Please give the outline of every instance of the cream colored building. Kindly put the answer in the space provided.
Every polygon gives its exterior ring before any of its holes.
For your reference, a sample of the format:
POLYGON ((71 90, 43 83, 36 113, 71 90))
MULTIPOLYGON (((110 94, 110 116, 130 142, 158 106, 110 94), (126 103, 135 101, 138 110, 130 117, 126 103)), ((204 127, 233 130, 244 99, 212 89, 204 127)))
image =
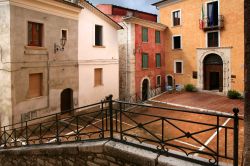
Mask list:
POLYGON ((78 48, 78 19, 81 8, 75 4, 62 1, 46 0, 0 0, 0 67, 0 104, 1 126, 6 125, 35 118, 37 117, 68 110, 78 106, 78 48))
POLYGON ((159 9, 160 17, 160 22, 168 26, 166 34, 166 53, 166 69, 167 73, 166 78, 166 82, 170 85, 176 84, 183 85, 190 83, 195 85, 200 90, 205 90, 217 92, 222 92, 226 94, 228 90, 236 90, 242 93, 244 89, 244 0, 163 0, 154 4, 159 9))
POLYGON ((117 30, 123 28, 107 16, 101 12, 92 5, 86 1, 82 1, 80 4, 83 8, 80 14, 79 19, 78 51, 79 69, 79 105, 84 105, 93 103, 98 102, 106 96, 112 94, 116 100, 119 96, 119 67, 118 40, 118 36, 117 30))

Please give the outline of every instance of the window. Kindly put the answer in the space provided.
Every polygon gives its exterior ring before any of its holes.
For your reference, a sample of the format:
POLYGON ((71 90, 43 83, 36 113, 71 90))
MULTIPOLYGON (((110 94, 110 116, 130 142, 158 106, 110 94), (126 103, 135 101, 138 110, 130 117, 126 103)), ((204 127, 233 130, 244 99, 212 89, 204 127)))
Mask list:
POLYGON ((181 36, 173 36, 173 49, 181 49, 182 48, 181 43, 181 36))
POLYGON ((63 39, 67 40, 68 39, 68 35, 67 30, 64 30, 64 28, 61 32, 61 39, 63 39))
POLYGON ((156 86, 159 87, 161 86, 161 76, 160 75, 156 77, 156 86))
POLYGON ((198 72, 197 71, 193 71, 192 76, 193 79, 197 79, 198 75, 198 72))
POLYGON ((219 12, 218 5, 218 1, 214 1, 214 2, 207 3, 207 14, 208 20, 207 20, 208 22, 207 23, 209 27, 216 26, 218 26, 219 18, 219 12))
POLYGON ((178 74, 182 74, 183 72, 183 62, 181 61, 175 61, 175 66, 174 64, 175 69, 174 67, 174 72, 178 74))
POLYGON ((144 27, 142 27, 142 41, 144 42, 148 42, 148 28, 144 27))
POLYGON ((207 35, 207 47, 219 47, 219 32, 218 31, 216 32, 208 32, 207 35))
POLYGON ((148 54, 147 53, 143 53, 142 56, 142 67, 143 69, 147 69, 148 67, 148 54))
POLYGON ((103 46, 103 27, 99 25, 95 25, 95 46, 103 46))
POLYGON ((160 31, 157 31, 156 29, 155 34, 155 43, 160 43, 161 42, 160 37, 160 31))
POLYGON ((173 12, 172 11, 173 25, 173 26, 177 26, 180 25, 181 15, 181 14, 180 10, 178 10, 173 12))
POLYGON ((29 85, 28 98, 33 98, 37 97, 42 96, 42 90, 43 74, 41 73, 36 73, 34 74, 30 74, 29 77, 29 85))
POLYGON ((161 67, 161 55, 162 54, 158 53, 156 55, 156 67, 159 68, 161 67))
POLYGON ((28 22, 28 46, 36 46, 41 47, 42 45, 42 38, 43 24, 32 22, 28 22))
POLYGON ((102 79, 102 75, 103 69, 101 68, 97 68, 95 69, 94 70, 94 86, 99 86, 103 85, 102 79))

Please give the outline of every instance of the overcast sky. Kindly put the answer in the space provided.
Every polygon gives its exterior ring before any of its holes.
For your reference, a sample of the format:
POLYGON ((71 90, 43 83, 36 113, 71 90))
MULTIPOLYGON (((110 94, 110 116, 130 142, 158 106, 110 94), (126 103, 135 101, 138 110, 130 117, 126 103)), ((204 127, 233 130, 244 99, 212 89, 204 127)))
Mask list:
POLYGON ((103 4, 113 4, 125 7, 139 10, 151 13, 155 13, 156 15, 157 11, 155 7, 151 5, 152 3, 160 1, 161 0, 89 0, 89 2, 93 3, 95 5, 102 3, 103 4))

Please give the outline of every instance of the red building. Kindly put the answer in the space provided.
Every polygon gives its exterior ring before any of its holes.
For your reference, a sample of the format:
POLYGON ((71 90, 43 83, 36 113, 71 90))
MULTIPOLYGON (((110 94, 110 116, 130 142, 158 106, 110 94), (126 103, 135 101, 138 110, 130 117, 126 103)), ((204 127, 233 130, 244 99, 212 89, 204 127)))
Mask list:
POLYGON ((124 29, 119 31, 119 49, 120 77, 120 97, 123 98, 129 96, 135 96, 135 94, 145 100, 152 96, 152 91, 157 90, 158 94, 164 88, 165 84, 165 77, 164 32, 167 26, 157 23, 157 15, 136 10, 122 7, 114 5, 105 4, 101 4, 96 7, 115 21, 122 25, 124 29))

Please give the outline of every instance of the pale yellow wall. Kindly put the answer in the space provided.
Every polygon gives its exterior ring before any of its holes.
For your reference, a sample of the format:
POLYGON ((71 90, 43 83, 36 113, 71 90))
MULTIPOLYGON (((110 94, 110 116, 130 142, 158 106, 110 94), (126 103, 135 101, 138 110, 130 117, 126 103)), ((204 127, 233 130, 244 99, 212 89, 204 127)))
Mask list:
MULTIPOLYGON (((167 74, 170 74, 174 76, 177 84, 184 84, 191 83, 195 85, 197 84, 197 80, 192 78, 192 72, 197 70, 197 61, 196 57, 197 53, 197 48, 206 48, 206 33, 199 28, 199 20, 201 16, 201 11, 202 3, 209 2, 208 0, 183 0, 178 2, 167 5, 160 6, 160 22, 168 26, 169 27, 166 32, 166 66, 167 74), (171 15, 172 11, 176 10, 181 8, 181 26, 176 27, 172 27, 172 22, 171 15), (172 50, 172 35, 182 35, 182 50, 172 50), (178 60, 184 60, 184 74, 174 74, 174 60, 178 60)), ((225 28, 221 30, 220 37, 220 47, 232 47, 231 52, 231 74, 236 75, 236 79, 233 80, 231 89, 235 89, 242 92, 243 91, 244 75, 244 24, 243 20, 244 14, 244 0, 219 0, 219 14, 224 16, 225 22, 225 28)))

